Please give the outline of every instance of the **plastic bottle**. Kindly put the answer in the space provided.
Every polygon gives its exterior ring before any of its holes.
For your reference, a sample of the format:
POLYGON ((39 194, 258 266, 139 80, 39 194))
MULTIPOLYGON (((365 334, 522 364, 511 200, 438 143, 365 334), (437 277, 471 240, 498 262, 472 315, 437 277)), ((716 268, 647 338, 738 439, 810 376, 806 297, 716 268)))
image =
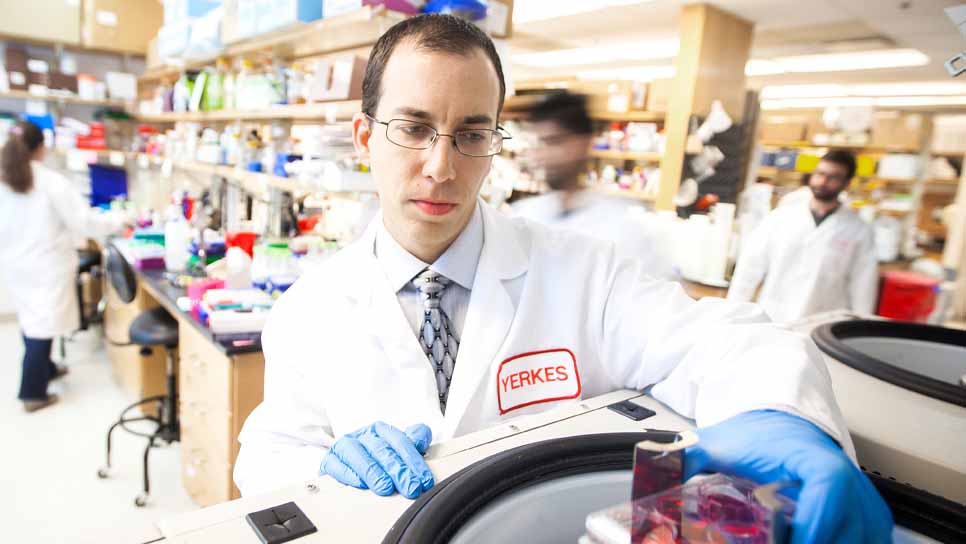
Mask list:
POLYGON ((165 225, 165 253, 164 257, 165 267, 168 271, 179 272, 186 270, 189 253, 189 246, 190 230, 188 224, 178 206, 172 205, 167 212, 168 220, 165 225))
POLYGON ((204 93, 204 111, 218 111, 224 109, 224 85, 226 69, 226 64, 224 60, 218 59, 215 70, 209 71, 206 85, 204 93))
POLYGON ((233 289, 246 289, 252 287, 252 259, 245 251, 238 247, 229 247, 226 256, 226 261, 227 273, 225 287, 233 289))

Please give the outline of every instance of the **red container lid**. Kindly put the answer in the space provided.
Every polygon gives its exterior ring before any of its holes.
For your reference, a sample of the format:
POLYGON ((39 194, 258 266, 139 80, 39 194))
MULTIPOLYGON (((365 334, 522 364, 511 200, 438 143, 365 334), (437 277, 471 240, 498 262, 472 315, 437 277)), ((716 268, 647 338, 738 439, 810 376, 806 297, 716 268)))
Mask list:
POLYGON ((940 283, 939 280, 918 273, 906 271, 886 271, 881 274, 884 281, 890 284, 898 286, 909 287, 936 288, 940 283))

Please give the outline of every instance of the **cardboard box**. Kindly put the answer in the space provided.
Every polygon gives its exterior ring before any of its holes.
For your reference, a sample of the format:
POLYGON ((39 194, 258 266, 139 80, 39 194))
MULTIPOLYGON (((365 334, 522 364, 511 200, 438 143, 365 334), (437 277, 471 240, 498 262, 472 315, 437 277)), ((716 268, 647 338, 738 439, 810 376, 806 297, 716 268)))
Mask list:
POLYGON ((54 71, 50 73, 49 76, 50 83, 49 85, 50 89, 68 91, 77 95, 78 89, 77 76, 54 71))
POLYGON ((889 147, 914 150, 920 148, 924 140, 927 124, 923 115, 914 113, 903 113, 896 111, 880 111, 874 113, 873 120, 870 145, 880 147, 889 147))
POLYGON ((22 49, 11 47, 6 48, 4 67, 7 72, 10 90, 26 90, 28 87, 28 58, 26 52, 22 49))
POLYGON ((802 116, 771 116, 761 118, 760 125, 760 138, 766 141, 789 142, 801 141, 805 138, 808 125, 807 119, 802 116))
POLYGON ((86 47, 145 55, 151 38, 157 34, 163 20, 163 8, 157 0, 83 0, 82 27, 82 44, 86 47))
POLYGON ((53 42, 77 46, 81 41, 81 8, 78 0, 12 0, 3 2, 3 13, 0 17, 0 33, 6 36, 53 42))
POLYGON ((309 87, 308 98, 312 102, 337 100, 350 100, 361 99, 362 93, 362 82, 367 62, 364 58, 351 54, 347 54, 318 60, 314 64, 314 76, 309 87))
POLYGON ((648 84, 645 108, 647 111, 660 112, 667 112, 669 99, 672 91, 674 80, 671 78, 660 78, 652 81, 648 84))

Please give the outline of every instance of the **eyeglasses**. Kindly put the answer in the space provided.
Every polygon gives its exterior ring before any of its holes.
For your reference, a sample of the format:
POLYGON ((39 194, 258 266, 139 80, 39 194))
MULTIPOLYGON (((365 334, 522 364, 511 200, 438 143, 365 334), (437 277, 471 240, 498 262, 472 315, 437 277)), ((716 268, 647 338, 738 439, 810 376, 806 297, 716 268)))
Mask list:
POLYGON ((395 119, 385 122, 379 120, 370 115, 366 114, 369 119, 375 122, 386 126, 386 137, 393 144, 410 149, 422 150, 431 148, 440 136, 452 137, 456 150, 464 155, 475 157, 485 157, 495 155, 501 152, 503 141, 512 137, 499 126, 497 130, 485 129, 463 129, 455 131, 454 134, 442 134, 430 125, 404 119, 395 119))

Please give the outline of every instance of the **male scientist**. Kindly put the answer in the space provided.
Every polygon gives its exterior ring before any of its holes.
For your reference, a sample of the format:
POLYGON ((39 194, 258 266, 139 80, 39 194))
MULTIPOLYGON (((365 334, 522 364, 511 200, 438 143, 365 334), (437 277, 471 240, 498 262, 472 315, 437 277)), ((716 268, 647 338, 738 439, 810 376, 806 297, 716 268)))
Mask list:
POLYGON ((598 239, 615 243, 617 251, 644 261, 649 274, 660 278, 677 279, 670 252, 660 242, 655 216, 647 212, 641 203, 598 193, 581 186, 580 176, 587 168, 593 127, 584 96, 563 91, 550 93, 525 111, 527 124, 536 137, 537 144, 528 154, 531 161, 545 172, 545 180, 550 189, 547 193, 517 201, 513 204, 512 215, 553 227, 567 229, 598 239))
POLYGON ((478 193, 493 157, 508 136, 497 125, 505 92, 501 62, 490 39, 472 24, 448 15, 421 15, 393 25, 375 44, 364 76, 362 110, 353 120, 356 149, 370 161, 383 209, 362 237, 297 282, 275 305, 264 330, 265 398, 244 424, 234 478, 245 495, 325 474, 353 487, 414 498, 434 486, 434 477, 421 456, 432 440, 443 440, 622 388, 651 388, 651 395, 698 423, 701 445, 687 451, 687 473, 726 472, 762 481, 801 480, 794 523, 795 542, 882 542, 890 539, 892 522, 888 508, 849 456, 854 451, 819 352, 809 339, 770 324, 757 306, 716 299, 691 300, 677 284, 651 278, 638 260, 617 257, 610 245, 503 216, 479 200, 478 193), (512 380, 508 376, 539 373, 542 380, 512 380))
POLYGON ((758 302, 775 322, 787 322, 817 313, 839 309, 844 309, 863 314, 873 314, 878 291, 878 273, 873 230, 840 200, 840 195, 848 186, 855 172, 855 158, 850 152, 837 150, 825 154, 809 178, 810 197, 798 198, 778 207, 767 215, 753 233, 740 254, 727 298, 739 301, 750 301, 764 278, 758 302))

